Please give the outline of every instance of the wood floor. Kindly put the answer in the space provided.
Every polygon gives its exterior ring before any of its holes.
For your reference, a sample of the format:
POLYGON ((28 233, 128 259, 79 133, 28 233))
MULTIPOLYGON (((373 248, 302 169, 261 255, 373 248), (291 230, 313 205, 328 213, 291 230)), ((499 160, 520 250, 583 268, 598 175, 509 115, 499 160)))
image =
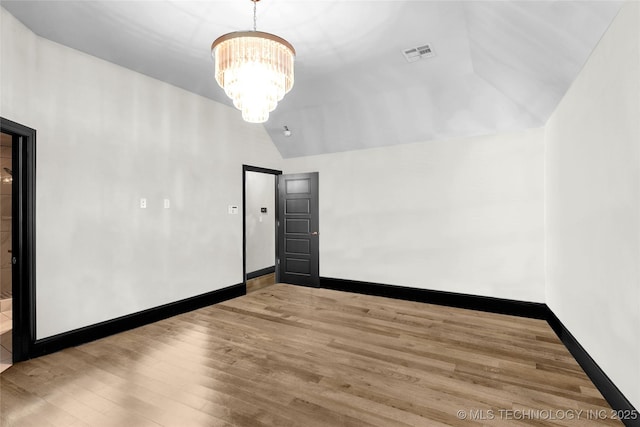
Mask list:
POLYGON ((536 320, 318 289, 277 284, 235 299, 57 353, 15 365, 0 375, 0 425, 5 426, 303 426, 474 426, 571 425, 582 426, 623 425, 609 418, 609 406, 544 321, 536 320))
POLYGON ((266 275, 260 276, 253 279, 247 280, 246 285, 247 293, 251 293, 264 288, 271 285, 276 284, 275 273, 271 273, 266 275))

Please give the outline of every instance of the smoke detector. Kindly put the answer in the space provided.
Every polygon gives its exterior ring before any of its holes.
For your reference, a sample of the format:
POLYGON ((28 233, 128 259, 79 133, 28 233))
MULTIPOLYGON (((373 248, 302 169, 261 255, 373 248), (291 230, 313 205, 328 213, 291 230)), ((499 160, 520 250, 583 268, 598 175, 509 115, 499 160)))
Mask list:
POLYGON ((431 44, 424 44, 424 45, 403 50, 402 52, 406 60, 410 63, 415 62, 421 59, 430 58, 435 56, 435 53, 432 48, 431 44))

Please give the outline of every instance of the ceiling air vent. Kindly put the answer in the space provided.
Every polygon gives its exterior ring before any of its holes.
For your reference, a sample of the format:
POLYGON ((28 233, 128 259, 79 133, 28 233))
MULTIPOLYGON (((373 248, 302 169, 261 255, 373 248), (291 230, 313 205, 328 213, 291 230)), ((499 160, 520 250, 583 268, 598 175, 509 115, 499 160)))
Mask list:
POLYGON ((403 54, 407 61, 411 63, 417 61, 421 59, 429 58, 435 56, 435 55, 430 44, 426 44, 421 46, 413 48, 403 50, 403 54))

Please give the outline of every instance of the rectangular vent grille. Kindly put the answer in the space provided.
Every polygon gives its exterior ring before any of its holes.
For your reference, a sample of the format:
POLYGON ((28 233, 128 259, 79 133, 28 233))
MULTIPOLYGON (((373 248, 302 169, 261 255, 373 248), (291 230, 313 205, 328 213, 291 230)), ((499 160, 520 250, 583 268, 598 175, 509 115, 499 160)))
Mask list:
POLYGON ((411 63, 417 61, 421 59, 428 58, 435 56, 435 55, 430 44, 426 44, 421 46, 404 50, 403 54, 406 60, 411 63))

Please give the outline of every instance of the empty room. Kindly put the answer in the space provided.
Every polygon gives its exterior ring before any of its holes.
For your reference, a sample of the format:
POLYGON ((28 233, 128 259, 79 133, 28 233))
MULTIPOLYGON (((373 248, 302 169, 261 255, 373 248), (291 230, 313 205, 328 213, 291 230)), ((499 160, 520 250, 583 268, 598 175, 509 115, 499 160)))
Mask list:
POLYGON ((1 0, 0 15, 0 426, 304 426, 640 426, 640 2, 633 0, 461 1, 215 0, 50 1, 1 0))

